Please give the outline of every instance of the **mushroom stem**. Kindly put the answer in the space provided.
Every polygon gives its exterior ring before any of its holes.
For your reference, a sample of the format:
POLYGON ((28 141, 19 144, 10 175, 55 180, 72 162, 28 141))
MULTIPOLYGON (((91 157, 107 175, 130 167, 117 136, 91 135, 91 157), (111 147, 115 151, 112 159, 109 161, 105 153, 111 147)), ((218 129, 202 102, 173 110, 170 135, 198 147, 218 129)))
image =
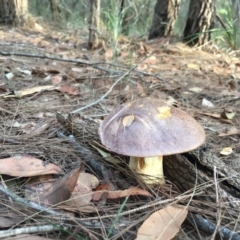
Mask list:
POLYGON ((143 158, 139 157, 130 157, 130 161, 129 164, 130 168, 134 170, 138 173, 146 175, 142 177, 145 183, 150 184, 157 183, 155 178, 159 178, 159 184, 163 184, 165 183, 163 169, 163 157, 161 156, 155 156, 153 157, 147 157, 143 158))

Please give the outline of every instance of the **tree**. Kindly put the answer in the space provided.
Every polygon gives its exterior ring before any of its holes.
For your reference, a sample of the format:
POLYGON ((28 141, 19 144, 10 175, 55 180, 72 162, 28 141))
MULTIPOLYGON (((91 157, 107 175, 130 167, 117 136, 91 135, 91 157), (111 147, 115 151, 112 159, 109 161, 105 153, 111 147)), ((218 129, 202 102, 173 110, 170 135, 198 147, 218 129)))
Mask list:
POLYGON ((52 13, 53 19, 55 21, 60 23, 62 21, 61 12, 59 0, 50 0, 50 5, 52 13))
POLYGON ((100 0, 90 0, 90 10, 89 27, 89 40, 88 44, 90 49, 94 49, 99 47, 100 45, 99 35, 100 21, 100 0))
MULTIPOLYGON (((202 45, 209 41, 211 36, 211 30, 214 26, 215 16, 216 12, 215 5, 215 0, 190 0, 190 4, 188 10, 187 18, 185 27, 182 36, 184 41, 191 45, 202 45)), ((174 29, 175 25, 179 12, 179 7, 182 0, 157 0, 155 11, 152 24, 149 35, 149 40, 157 37, 170 36, 174 35, 174 29)), ((186 1, 183 2, 186 4, 186 1)))
POLYGON ((0 19, 1 23, 15 25, 19 25, 24 23, 26 18, 26 14, 28 13, 28 0, 0 0, 0 19))
POLYGON ((173 30, 178 14, 180 2, 182 0, 157 0, 154 13, 151 29, 150 30, 149 39, 153 39, 153 38, 166 36, 173 35, 173 30))
POLYGON ((183 35, 183 40, 189 44, 190 45, 202 45, 206 43, 210 40, 211 36, 211 30, 212 28, 213 30, 216 11, 214 3, 215 3, 215 0, 191 0, 189 8, 188 16, 186 24, 183 35))

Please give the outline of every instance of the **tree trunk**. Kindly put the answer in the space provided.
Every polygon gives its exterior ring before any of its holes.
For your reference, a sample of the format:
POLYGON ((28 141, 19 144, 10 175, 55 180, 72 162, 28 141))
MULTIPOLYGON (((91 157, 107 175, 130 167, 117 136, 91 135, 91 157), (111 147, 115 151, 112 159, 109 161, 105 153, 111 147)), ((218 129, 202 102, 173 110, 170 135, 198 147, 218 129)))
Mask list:
POLYGON ((215 6, 215 0, 191 0, 189 8, 188 16, 183 36, 183 40, 186 42, 190 45, 198 45, 196 46, 202 45, 206 43, 210 40, 211 36, 211 30, 214 26, 215 16, 216 11, 215 6))
POLYGON ((23 23, 26 15, 28 12, 28 0, 0 0, 0 23, 15 25, 18 25, 23 23))
POLYGON ((90 49, 95 49, 99 47, 100 45, 99 37, 100 19, 100 0, 90 0, 90 11, 89 28, 89 42, 88 44, 90 49))
POLYGON ((59 4, 59 0, 50 0, 50 4, 52 12, 53 20, 59 23, 62 21, 61 12, 61 10, 59 4))
POLYGON ((174 27, 178 14, 180 2, 182 0, 157 0, 157 2, 155 8, 154 15, 151 28, 150 27, 149 39, 151 39, 159 37, 169 36, 174 35, 173 31, 174 27))

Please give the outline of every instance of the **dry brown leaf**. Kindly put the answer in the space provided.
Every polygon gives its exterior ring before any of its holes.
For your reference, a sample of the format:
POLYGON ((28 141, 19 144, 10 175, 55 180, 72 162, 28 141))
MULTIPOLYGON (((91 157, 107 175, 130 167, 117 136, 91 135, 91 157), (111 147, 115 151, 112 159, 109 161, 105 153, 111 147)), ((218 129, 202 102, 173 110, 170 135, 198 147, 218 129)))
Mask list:
POLYGON ((122 198, 128 196, 133 196, 138 195, 149 196, 147 197, 153 196, 147 191, 139 188, 133 187, 131 187, 131 188, 123 190, 114 191, 106 190, 96 191, 93 196, 93 201, 99 201, 101 198, 102 194, 107 193, 108 193, 108 199, 115 199, 122 198))
POLYGON ((92 190, 96 188, 99 184, 99 180, 93 175, 88 173, 81 173, 79 176, 77 183, 72 193, 70 198, 65 204, 65 205, 70 206, 76 209, 80 212, 95 212, 95 208, 89 204, 92 199, 93 194, 92 190))
POLYGON ((74 88, 73 86, 69 85, 65 84, 67 85, 62 85, 59 89, 61 92, 66 93, 73 95, 79 95, 79 93, 78 89, 74 88))
POLYGON ((188 66, 187 67, 190 69, 192 69, 199 70, 200 68, 200 66, 198 64, 190 63, 186 65, 188 66))
POLYGON ((221 133, 217 136, 223 137, 228 136, 239 134, 240 134, 240 130, 238 130, 238 129, 234 127, 232 128, 227 132, 225 133, 221 133))
POLYGON ((144 61, 145 64, 149 64, 152 65, 157 63, 158 62, 158 58, 157 60, 156 56, 153 55, 149 57, 144 61))
POLYGON ((39 176, 32 178, 28 179, 26 184, 24 185, 26 186, 25 191, 25 196, 28 200, 33 201, 34 201, 40 196, 44 194, 53 184, 56 180, 57 179, 53 179, 52 175, 41 175, 43 176, 39 176))
POLYGON ((82 169, 80 166, 79 168, 75 169, 61 178, 57 180, 47 189, 41 194, 40 195, 36 195, 34 200, 32 201, 35 201, 41 204, 43 203, 49 205, 55 205, 59 203, 63 202, 69 199, 75 187, 80 173, 82 169))
POLYGON ((5 216, 0 216, 0 229, 12 227, 14 225, 15 225, 20 222, 24 220, 24 217, 18 216, 15 214, 16 215, 12 214, 9 214, 5 216))
POLYGON ((2 159, 0 159, 0 174, 4 174, 16 177, 25 177, 41 175, 48 174, 58 174, 61 170, 62 169, 55 165, 50 163, 46 164, 41 160, 28 155, 18 155, 13 157, 2 159))
POLYGON ((215 73, 219 75, 223 75, 224 73, 224 69, 222 67, 214 66, 213 71, 215 73))
POLYGON ((51 77, 51 81, 53 85, 57 85, 61 83, 63 78, 61 77, 63 76, 55 75, 57 76, 53 76, 51 77))
POLYGON ((112 59, 114 55, 114 51, 111 49, 107 49, 104 55, 105 56, 105 60, 108 61, 112 59))
POLYGON ((19 98, 37 93, 39 92, 48 90, 48 91, 57 89, 56 86, 51 85, 47 85, 45 86, 41 86, 30 88, 25 89, 18 91, 14 91, 14 94, 12 94, 4 96, 4 98, 19 98))
POLYGON ((232 124, 232 120, 228 119, 223 119, 220 114, 216 114, 208 113, 198 112, 203 115, 212 117, 213 118, 218 119, 224 122, 232 124))
POLYGON ((155 212, 146 220, 145 221, 138 230, 137 236, 136 240, 168 240, 173 238, 179 231, 182 223, 185 219, 187 215, 188 211, 185 207, 178 205, 170 205, 160 210, 155 212))
POLYGON ((146 94, 143 87, 139 81, 137 81, 137 84, 138 92, 141 97, 146 97, 146 94))

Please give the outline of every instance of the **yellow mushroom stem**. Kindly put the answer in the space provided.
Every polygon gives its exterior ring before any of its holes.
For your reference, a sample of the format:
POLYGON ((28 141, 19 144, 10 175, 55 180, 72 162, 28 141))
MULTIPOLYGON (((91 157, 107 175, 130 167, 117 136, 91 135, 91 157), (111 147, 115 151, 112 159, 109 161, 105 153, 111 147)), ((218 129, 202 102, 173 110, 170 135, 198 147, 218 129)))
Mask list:
POLYGON ((142 177, 145 183, 150 184, 156 183, 160 184, 164 184, 165 183, 163 169, 163 157, 161 156, 156 156, 152 157, 144 157, 146 158, 140 157, 130 157, 130 161, 129 164, 130 168, 134 170, 138 173, 140 174, 144 174, 142 177))

